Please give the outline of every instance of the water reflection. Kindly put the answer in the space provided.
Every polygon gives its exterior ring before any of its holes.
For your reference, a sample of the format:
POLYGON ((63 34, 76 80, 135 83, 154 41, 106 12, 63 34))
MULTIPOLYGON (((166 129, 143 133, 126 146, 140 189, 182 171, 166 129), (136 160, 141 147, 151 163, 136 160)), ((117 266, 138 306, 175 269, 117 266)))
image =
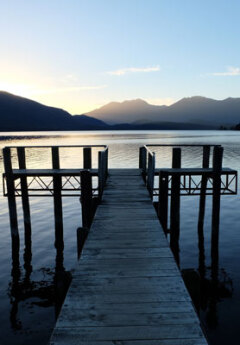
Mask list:
MULTIPOLYGON (((199 207, 198 230, 198 247, 199 251, 198 256, 198 269, 190 268, 181 270, 184 281, 192 299, 196 310, 200 317, 202 324, 208 329, 215 329, 219 326, 218 313, 218 304, 222 299, 231 298, 233 294, 233 281, 224 268, 219 268, 219 227, 220 205, 214 205, 213 209, 212 218, 211 254, 211 265, 207 266, 205 261, 206 253, 205 255, 204 232, 204 226, 205 204, 206 199, 205 190, 205 184, 203 180, 203 190, 200 198, 199 207)), ((179 251, 179 245, 174 246, 171 247, 177 262, 180 266, 179 251)))
MULTIPOLYGON (((22 325, 21 314, 19 307, 20 303, 30 301, 31 307, 36 306, 44 308, 48 308, 52 306, 55 308, 55 317, 57 317, 59 313, 67 291, 71 281, 71 273, 65 270, 64 263, 64 255, 62 243, 57 240, 55 241, 56 255, 54 272, 50 269, 46 268, 40 270, 44 277, 42 280, 35 280, 31 278, 33 270, 32 263, 31 232, 25 232, 25 248, 23 257, 24 263, 23 267, 20 266, 19 253, 13 249, 12 256, 12 269, 11 274, 12 280, 9 284, 8 291, 11 306, 10 313, 10 322, 13 330, 20 330, 24 327, 22 325)), ((56 233, 59 233, 59 229, 56 228, 56 233)))

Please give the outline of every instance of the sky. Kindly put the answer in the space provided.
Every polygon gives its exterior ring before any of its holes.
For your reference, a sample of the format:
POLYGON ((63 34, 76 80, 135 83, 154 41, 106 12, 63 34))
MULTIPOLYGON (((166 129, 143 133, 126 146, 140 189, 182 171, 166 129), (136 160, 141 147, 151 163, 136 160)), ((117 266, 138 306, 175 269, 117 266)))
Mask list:
POLYGON ((198 95, 219 99, 230 97, 240 97, 240 0, 203 0, 199 1, 187 0, 0 0, 0 89, 52 106, 62 108, 73 114, 82 114, 99 107, 109 102, 141 98, 153 104, 165 104, 169 105, 182 98, 198 95))

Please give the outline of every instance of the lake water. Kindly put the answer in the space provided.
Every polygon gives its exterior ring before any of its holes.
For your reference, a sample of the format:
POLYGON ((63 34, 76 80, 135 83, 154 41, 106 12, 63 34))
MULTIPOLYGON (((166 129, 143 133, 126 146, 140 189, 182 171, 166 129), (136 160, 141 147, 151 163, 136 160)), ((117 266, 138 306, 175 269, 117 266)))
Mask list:
MULTIPOLYGON (((21 244, 20 257, 20 267, 12 266, 10 233, 7 200, 3 195, 1 181, 0 213, 0 345, 26 345, 30 344, 41 345, 47 344, 55 322, 60 297, 56 295, 56 253, 54 244, 53 198, 30 198, 32 228, 32 256, 24 254, 24 239, 21 201, 18 197, 18 214, 21 244)), ((212 198, 208 196, 206 202, 206 210, 204 226, 205 246, 205 261, 200 260, 200 265, 205 271, 204 279, 200 279, 199 266, 199 253, 197 232, 199 196, 181 197, 180 266, 187 284, 190 282, 192 295, 211 345, 238 344, 240 311, 240 228, 240 194, 237 195, 222 196, 221 200, 218 286, 212 280, 210 246, 211 248, 211 212, 212 198)), ((223 166, 240 170, 240 133, 232 131, 147 131, 130 132, 120 131, 118 132, 101 132, 1 133, 0 147, 20 145, 24 146, 35 145, 100 145, 105 144, 109 146, 109 168, 138 168, 138 148, 145 144, 221 144, 224 148, 223 166)), ((81 224, 81 212, 79 198, 65 198, 63 200, 64 226, 64 253, 63 264, 66 272, 71 272, 77 260, 76 230, 81 224)), ((27 167, 50 167, 50 152, 45 149, 39 149, 35 151, 28 151, 27 167)), ((62 149, 61 167, 82 167, 82 156, 78 149, 62 149)), ((182 167, 201 167, 201 150, 197 148, 184 148, 182 167)), ((171 167, 171 148, 155 149, 157 157, 157 167, 171 167)), ((95 149, 93 163, 96 168, 97 153, 95 149)), ((0 153, 0 172, 3 172, 2 157, 0 153)))

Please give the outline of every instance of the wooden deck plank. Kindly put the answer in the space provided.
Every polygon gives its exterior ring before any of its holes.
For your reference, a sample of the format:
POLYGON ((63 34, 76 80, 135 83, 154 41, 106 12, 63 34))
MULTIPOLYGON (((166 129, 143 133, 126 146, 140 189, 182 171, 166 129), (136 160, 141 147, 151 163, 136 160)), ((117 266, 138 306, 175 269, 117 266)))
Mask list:
POLYGON ((163 310, 157 311, 154 310, 148 313, 143 310, 142 312, 136 312, 133 306, 132 308, 132 313, 127 314, 123 311, 121 314, 118 309, 116 313, 112 311, 94 310, 89 311, 75 308, 66 308, 59 319, 58 327, 80 327, 87 326, 91 325, 91 327, 116 326, 128 326, 130 323, 132 326, 163 325, 172 325, 199 324, 199 321, 197 317, 193 318, 192 312, 165 313, 163 310))
POLYGON ((154 293, 148 292, 141 293, 131 292, 133 293, 126 292, 123 294, 122 292, 114 293, 116 292, 106 293, 104 291, 100 294, 93 294, 91 290, 89 292, 86 288, 84 291, 78 291, 75 289, 70 289, 67 296, 65 305, 74 303, 78 304, 80 300, 82 310, 83 309, 88 309, 94 306, 99 306, 110 304, 110 305, 114 304, 117 306, 122 303, 157 303, 162 302, 169 303, 174 302, 175 308, 178 303, 187 302, 190 307, 191 303, 190 295, 180 294, 176 295, 175 292, 171 293, 167 292, 163 289, 154 293))
MULTIPOLYGON (((187 324, 185 325, 180 325, 176 324, 171 325, 143 326, 135 326, 95 327, 70 327, 62 328, 61 331, 63 331, 67 334, 68 333, 71 337, 75 337, 79 339, 84 340, 88 343, 88 341, 95 340, 110 340, 114 341, 121 340, 147 340, 170 339, 174 338, 177 342, 178 339, 199 338, 204 338, 203 334, 198 324, 192 323, 192 325, 187 324)), ((55 332, 58 333, 58 327, 55 332)))
POLYGON ((137 248, 129 249, 131 248, 117 249, 85 249, 83 254, 80 260, 96 258, 97 259, 113 259, 118 258, 116 259, 127 258, 143 258, 156 257, 154 258, 168 257, 172 258, 172 255, 168 247, 164 247, 166 248, 137 248))
POLYGON ((199 321, 168 244, 145 186, 142 180, 138 169, 117 169, 111 172, 101 203, 96 212, 94 220, 80 259, 76 267, 71 285, 68 292, 51 339, 51 345, 87 345, 119 344, 124 345, 207 345, 199 321))
MULTIPOLYGON (((193 339, 177 339, 177 343, 175 339, 169 339, 147 340, 140 340, 114 341, 116 342, 110 341, 95 341, 95 340, 87 342, 88 345, 206 345, 206 343, 205 339, 200 338, 197 338, 193 339)), ((54 340, 49 344, 52 345, 57 345, 55 344, 64 345, 69 345, 67 344, 76 345, 85 345, 86 343, 86 342, 82 340, 73 336, 67 335, 64 333, 59 332, 54 338, 54 340)))

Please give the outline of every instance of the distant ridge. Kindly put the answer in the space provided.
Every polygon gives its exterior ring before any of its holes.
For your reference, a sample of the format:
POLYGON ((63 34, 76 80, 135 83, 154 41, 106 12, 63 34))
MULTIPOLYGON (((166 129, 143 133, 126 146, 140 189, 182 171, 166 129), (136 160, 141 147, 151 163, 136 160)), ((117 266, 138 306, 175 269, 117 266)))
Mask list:
POLYGON ((28 131, 95 130, 155 130, 216 129, 222 126, 234 126, 240 122, 240 98, 230 98, 220 101, 198 96, 183 99, 170 106, 158 106, 149 104, 145 101, 140 99, 124 101, 125 102, 112 102, 100 108, 86 114, 78 115, 72 115, 62 109, 46 106, 37 102, 2 91, 0 91, 0 131, 28 131))
POLYGON ((64 110, 52 107, 46 106, 37 102, 5 92, 0 91, 0 131, 34 131, 57 130, 75 130, 98 129, 107 126, 103 121, 84 115, 79 115, 73 116, 64 110))
POLYGON ((221 125, 232 125, 240 122, 240 98, 228 98, 224 100, 216 100, 199 96, 193 96, 195 97, 184 98, 170 106, 161 106, 151 105, 140 99, 121 102, 113 102, 86 114, 111 124, 128 123, 133 123, 137 121, 141 121, 141 123, 146 123, 175 122, 199 124, 206 126, 211 126, 218 127, 221 125))

